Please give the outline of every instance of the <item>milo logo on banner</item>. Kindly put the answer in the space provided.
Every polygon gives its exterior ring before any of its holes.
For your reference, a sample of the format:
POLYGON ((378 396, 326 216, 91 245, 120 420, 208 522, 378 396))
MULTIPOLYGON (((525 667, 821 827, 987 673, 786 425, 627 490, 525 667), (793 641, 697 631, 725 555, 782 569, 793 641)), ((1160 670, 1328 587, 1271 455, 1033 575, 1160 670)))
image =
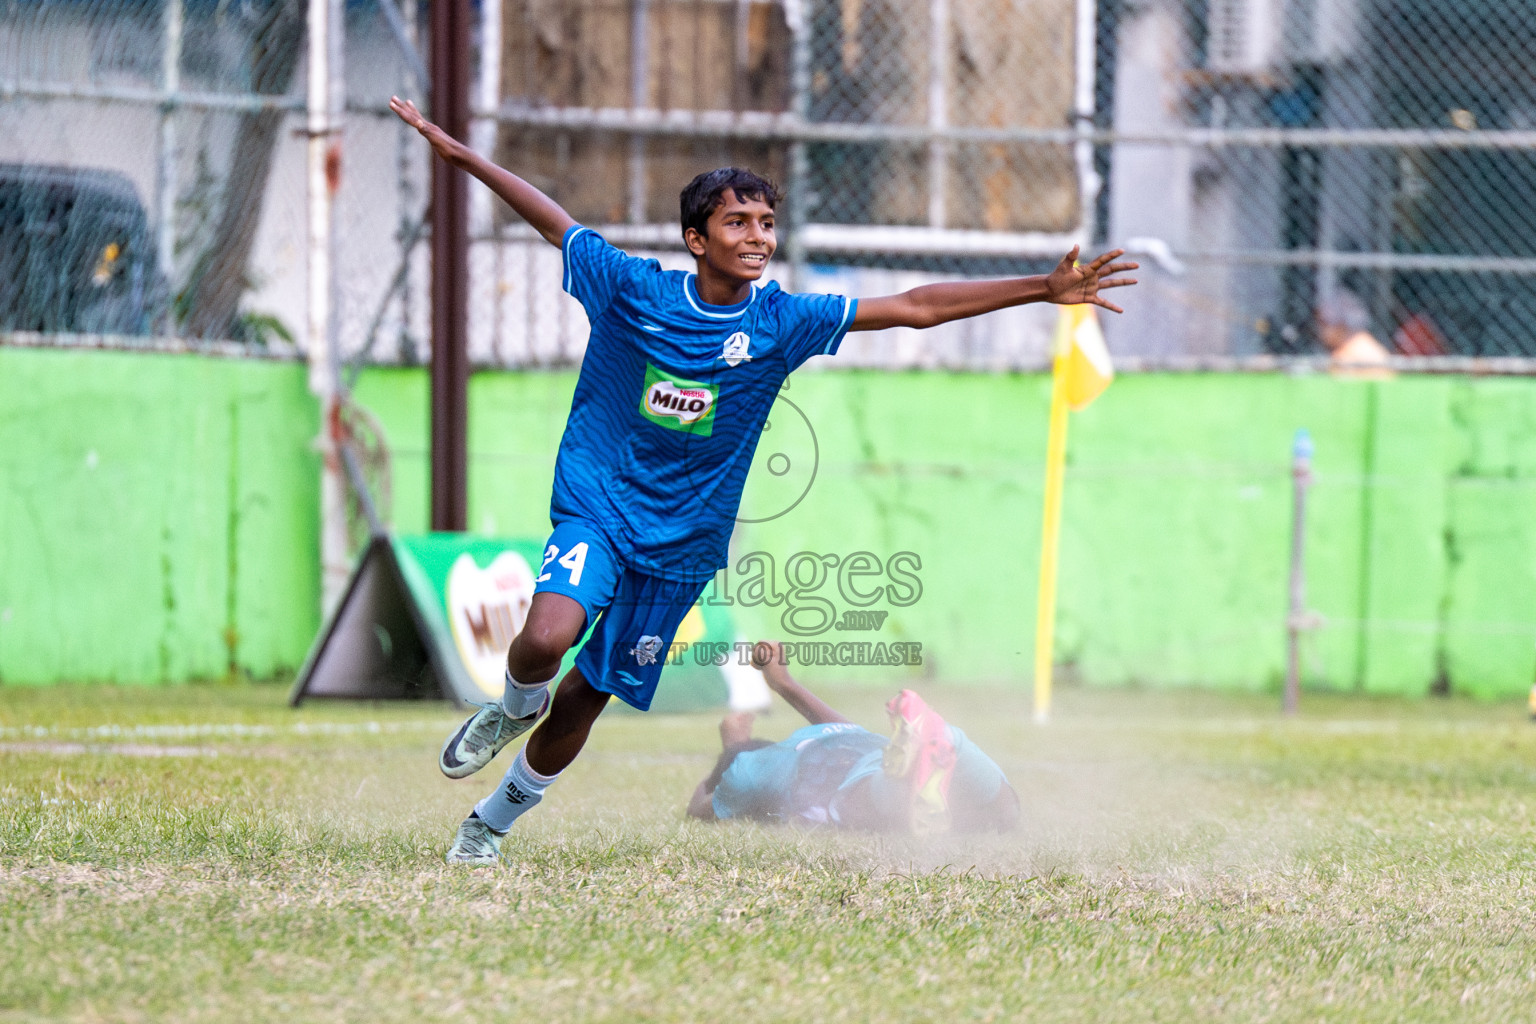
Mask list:
POLYGON ((718 387, 691 381, 676 377, 648 363, 645 381, 645 389, 639 412, 649 420, 661 426, 702 436, 711 436, 718 393, 718 387))
POLYGON ((445 601, 452 634, 463 662, 474 682, 489 696, 499 695, 503 688, 507 648, 524 625, 534 590, 533 574, 527 561, 518 552, 506 551, 497 556, 488 567, 481 569, 469 553, 460 554, 452 565, 447 578, 445 601))

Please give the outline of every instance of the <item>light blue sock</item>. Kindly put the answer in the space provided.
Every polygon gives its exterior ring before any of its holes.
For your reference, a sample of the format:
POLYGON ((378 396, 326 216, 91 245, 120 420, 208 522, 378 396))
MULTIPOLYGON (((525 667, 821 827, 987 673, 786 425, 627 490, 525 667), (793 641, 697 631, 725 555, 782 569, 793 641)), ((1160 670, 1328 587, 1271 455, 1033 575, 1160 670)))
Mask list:
POLYGON ((541 801, 544 792, 559 774, 547 776, 537 773, 529 765, 523 748, 505 775, 498 789, 480 801, 475 808, 477 815, 497 832, 506 832, 515 820, 541 801))
POLYGON ((524 684, 513 679, 508 670, 505 676, 505 685, 501 700, 502 709, 509 717, 520 719, 536 713, 540 710, 548 692, 549 681, 533 684, 524 684))

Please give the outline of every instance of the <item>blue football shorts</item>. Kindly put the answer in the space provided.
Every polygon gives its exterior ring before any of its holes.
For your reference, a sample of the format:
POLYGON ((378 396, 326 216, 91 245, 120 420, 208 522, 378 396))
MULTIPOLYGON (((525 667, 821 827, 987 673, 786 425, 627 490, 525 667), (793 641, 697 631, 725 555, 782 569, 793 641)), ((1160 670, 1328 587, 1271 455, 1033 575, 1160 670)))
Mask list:
POLYGON ((594 688, 615 696, 642 712, 649 709, 678 627, 709 581, 672 581, 648 575, 623 566, 605 532, 589 522, 568 520, 557 525, 548 540, 535 582, 535 592, 559 593, 578 602, 586 613, 586 641, 576 657, 575 666, 594 688))

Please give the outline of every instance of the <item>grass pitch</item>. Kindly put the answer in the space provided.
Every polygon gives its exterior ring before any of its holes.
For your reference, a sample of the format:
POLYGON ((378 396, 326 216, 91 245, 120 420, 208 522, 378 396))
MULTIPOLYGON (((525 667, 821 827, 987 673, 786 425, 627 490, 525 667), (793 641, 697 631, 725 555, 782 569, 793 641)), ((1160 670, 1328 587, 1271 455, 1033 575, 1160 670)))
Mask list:
MULTIPOLYGON (((927 698, 999 759, 1023 795, 1025 826, 1013 835, 930 842, 684 822, 685 798, 718 749, 712 717, 605 716, 587 752, 506 842, 507 868, 449 870, 439 859, 460 817, 495 779, 508 755, 473 780, 448 782, 433 767, 438 743, 459 716, 444 707, 314 704, 292 713, 277 687, 0 689, 0 1020, 227 1021, 742 1021, 985 1020, 1502 1021, 1536 1018, 1536 731, 1518 707, 1309 697, 1301 720, 1281 723, 1271 699, 1068 691, 1048 729, 1029 726, 1028 695, 931 688, 927 698)), ((850 689, 828 695, 871 727, 881 727, 883 692, 850 689)), ((759 727, 777 738, 795 726, 783 708, 759 727)))

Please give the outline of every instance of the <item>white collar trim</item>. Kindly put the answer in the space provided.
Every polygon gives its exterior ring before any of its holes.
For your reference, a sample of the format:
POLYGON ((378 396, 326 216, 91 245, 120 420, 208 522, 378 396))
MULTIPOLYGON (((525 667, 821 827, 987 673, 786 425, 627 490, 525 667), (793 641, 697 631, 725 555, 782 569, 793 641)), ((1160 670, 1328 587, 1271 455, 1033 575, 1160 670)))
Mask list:
POLYGON ((683 289, 686 299, 691 307, 698 313, 703 316, 714 319, 733 319, 741 317, 756 298, 759 288, 756 282, 752 283, 749 297, 739 310, 731 312, 712 312, 703 305, 700 299, 696 298, 694 282, 697 274, 689 272, 685 277, 683 283, 683 289))

